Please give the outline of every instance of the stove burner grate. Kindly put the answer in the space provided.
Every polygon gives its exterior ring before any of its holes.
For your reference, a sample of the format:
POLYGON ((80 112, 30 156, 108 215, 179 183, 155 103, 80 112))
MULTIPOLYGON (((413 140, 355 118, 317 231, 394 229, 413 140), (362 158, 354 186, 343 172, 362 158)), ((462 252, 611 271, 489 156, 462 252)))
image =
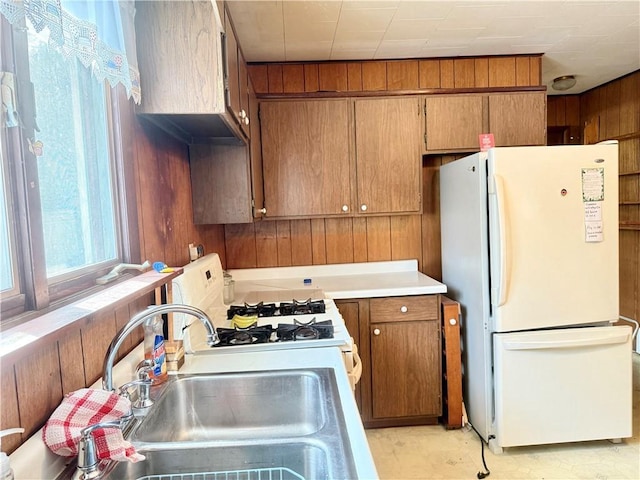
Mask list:
POLYGON ((282 316, 305 315, 325 313, 326 309, 324 300, 312 300, 310 298, 305 301, 292 300, 291 302, 280 302, 279 306, 274 303, 266 303, 260 302, 256 304, 231 305, 227 311, 227 319, 231 319, 236 315, 246 317, 250 316, 267 317, 282 316))
POLYGON ((298 341, 333 338, 334 334, 334 328, 331 320, 316 322, 315 316, 311 321, 304 323, 294 319, 294 324, 278 324, 276 331, 276 341, 298 341))
POLYGON ((221 341, 215 346, 228 346, 243 345, 261 343, 267 343, 271 341, 271 337, 274 330, 272 325, 265 325, 259 326, 255 323, 246 328, 217 328, 216 330, 221 341))

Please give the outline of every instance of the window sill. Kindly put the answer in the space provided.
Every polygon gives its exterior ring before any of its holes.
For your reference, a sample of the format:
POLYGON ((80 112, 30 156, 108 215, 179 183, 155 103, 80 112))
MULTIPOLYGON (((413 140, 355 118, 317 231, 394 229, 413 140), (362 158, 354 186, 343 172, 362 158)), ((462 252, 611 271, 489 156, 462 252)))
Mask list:
POLYGON ((59 308, 49 311, 16 326, 0 332, 0 362, 19 355, 24 351, 31 351, 30 346, 34 346, 40 341, 46 338, 60 336, 70 329, 77 329, 78 323, 96 315, 105 310, 114 310, 134 300, 144 294, 153 292, 157 288, 163 286, 182 273, 182 268, 176 268, 170 273, 159 273, 155 271, 149 271, 80 299, 59 308))

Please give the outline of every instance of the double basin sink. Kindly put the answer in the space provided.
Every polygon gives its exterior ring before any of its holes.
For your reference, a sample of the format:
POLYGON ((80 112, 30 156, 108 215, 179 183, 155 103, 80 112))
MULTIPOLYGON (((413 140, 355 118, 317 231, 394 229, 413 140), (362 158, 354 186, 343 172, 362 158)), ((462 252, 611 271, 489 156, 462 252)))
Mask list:
POLYGON ((147 479, 152 478, 175 479, 216 478, 322 479, 357 478, 334 371, 328 368, 309 368, 264 372, 182 375, 171 377, 146 416, 132 432, 129 439, 147 459, 134 464, 127 462, 114 463, 108 470, 107 478, 147 479))

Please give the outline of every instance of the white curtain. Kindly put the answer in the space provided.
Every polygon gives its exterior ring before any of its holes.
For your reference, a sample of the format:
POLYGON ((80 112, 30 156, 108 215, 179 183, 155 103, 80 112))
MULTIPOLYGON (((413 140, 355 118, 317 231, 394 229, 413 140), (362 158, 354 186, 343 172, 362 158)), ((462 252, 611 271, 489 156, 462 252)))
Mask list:
POLYGON ((135 13, 134 0, 0 0, 0 12, 12 25, 22 21, 26 16, 38 32, 46 28, 50 33, 49 41, 65 55, 76 58, 85 66, 90 69, 97 80, 101 82, 107 80, 112 87, 120 83, 125 87, 128 96, 139 105, 141 98, 140 82, 135 45, 134 15, 135 13))

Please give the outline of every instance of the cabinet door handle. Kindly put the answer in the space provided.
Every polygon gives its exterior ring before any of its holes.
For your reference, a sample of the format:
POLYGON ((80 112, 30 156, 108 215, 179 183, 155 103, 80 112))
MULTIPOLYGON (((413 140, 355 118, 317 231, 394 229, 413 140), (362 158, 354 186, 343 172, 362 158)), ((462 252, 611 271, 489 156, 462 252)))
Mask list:
POLYGON ((381 332, 380 329, 376 328, 373 331, 374 335, 378 336, 378 334, 379 336, 381 332))
POLYGON ((261 208, 260 210, 259 208, 259 213, 264 214, 262 215, 266 215, 267 211, 266 208, 261 208))
POLYGON ((348 212, 349 210, 348 204, 347 206, 346 204, 342 206, 342 211, 344 212, 348 212))
POLYGON ((402 313, 406 313, 408 310, 407 306, 403 305, 404 306, 401 306, 400 310, 402 313))
POLYGON ((360 208, 361 208, 361 212, 362 210, 363 212, 367 210, 367 206, 366 204, 362 204, 360 208))

